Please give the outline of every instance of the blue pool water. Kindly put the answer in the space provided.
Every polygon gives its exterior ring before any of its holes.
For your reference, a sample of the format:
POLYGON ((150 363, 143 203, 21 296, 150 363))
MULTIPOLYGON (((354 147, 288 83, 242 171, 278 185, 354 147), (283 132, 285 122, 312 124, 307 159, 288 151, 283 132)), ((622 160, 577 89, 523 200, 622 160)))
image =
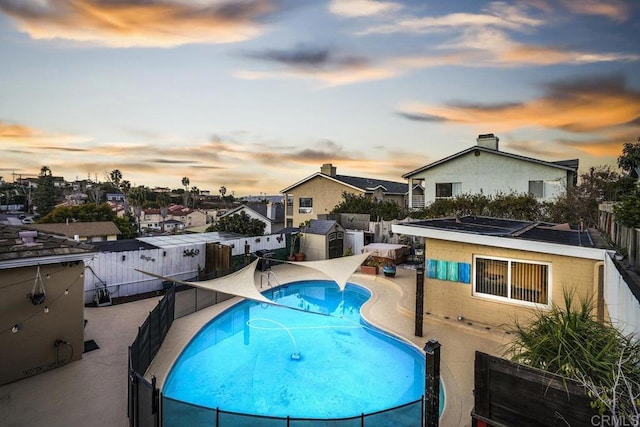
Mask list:
POLYGON ((168 375, 162 392, 165 397, 200 406, 247 414, 317 418, 334 418, 356 416, 390 408, 419 399, 424 393, 424 354, 417 348, 373 328, 360 318, 359 308, 370 296, 369 291, 349 284, 343 293, 332 281, 305 281, 283 286, 264 294, 271 299, 294 309, 247 301, 236 305, 210 321, 192 340, 179 357, 168 375))

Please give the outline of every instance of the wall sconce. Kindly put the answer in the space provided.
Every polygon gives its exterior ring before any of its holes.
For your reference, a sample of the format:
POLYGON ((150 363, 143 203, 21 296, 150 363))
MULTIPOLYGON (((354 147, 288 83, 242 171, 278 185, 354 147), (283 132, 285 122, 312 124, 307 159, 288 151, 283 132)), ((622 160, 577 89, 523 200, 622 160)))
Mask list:
POLYGON ((124 255, 122 255, 121 260, 124 261, 126 260, 126 256, 124 255))
POLYGON ((166 257, 166 253, 167 255, 166 251, 163 251, 163 257, 166 257))
POLYGON ((49 313, 49 309, 48 306, 45 306, 44 308, 44 312, 45 314, 49 313))
POLYGON ((11 332, 15 334, 15 333, 19 332, 22 328, 22 325, 19 323, 17 323, 12 327, 11 332))

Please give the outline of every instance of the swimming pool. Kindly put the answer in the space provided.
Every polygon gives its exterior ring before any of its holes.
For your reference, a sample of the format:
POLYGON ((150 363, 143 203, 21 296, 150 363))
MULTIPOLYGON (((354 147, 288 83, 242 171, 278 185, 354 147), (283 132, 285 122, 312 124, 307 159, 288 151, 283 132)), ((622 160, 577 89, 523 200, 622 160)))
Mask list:
MULTIPOLYGON (((275 417, 290 417, 319 419, 348 417, 380 411, 420 399, 424 392, 424 354, 416 347, 386 334, 363 321, 360 316, 360 307, 371 295, 365 289, 349 284, 342 293, 333 281, 306 281, 293 283, 265 292, 267 297, 286 307, 247 301, 238 304, 216 317, 202 328, 183 351, 172 368, 163 387, 163 397, 206 408, 219 408, 226 411, 275 417)), ((164 420, 172 418, 165 409, 164 420)))

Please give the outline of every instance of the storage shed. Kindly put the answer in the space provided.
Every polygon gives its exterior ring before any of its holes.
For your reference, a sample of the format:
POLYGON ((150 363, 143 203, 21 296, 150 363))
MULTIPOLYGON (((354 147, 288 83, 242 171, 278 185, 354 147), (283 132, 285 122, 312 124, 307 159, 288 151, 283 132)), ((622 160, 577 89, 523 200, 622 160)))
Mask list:
POLYGON ((317 220, 311 219, 308 227, 303 230, 303 237, 301 240, 301 250, 306 256, 306 260, 321 260, 335 258, 343 256, 344 250, 344 243, 345 229, 334 220, 317 220))

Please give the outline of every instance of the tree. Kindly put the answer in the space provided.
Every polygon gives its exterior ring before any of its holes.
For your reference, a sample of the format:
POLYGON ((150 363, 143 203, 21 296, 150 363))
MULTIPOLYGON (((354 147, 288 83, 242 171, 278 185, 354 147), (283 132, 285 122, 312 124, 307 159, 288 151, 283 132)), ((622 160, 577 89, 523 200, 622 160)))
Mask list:
POLYGON ((400 219, 406 216, 406 211, 393 201, 388 201, 377 202, 365 195, 357 195, 352 193, 342 192, 343 201, 332 209, 331 214, 346 213, 369 214, 372 221, 400 219))
POLYGON ((184 188, 183 198, 184 198, 183 204, 185 207, 188 206, 189 192, 190 179, 187 176, 183 177, 181 181, 184 188))
POLYGON ((34 196, 34 204, 37 209, 37 213, 43 216, 49 213, 54 208, 57 203, 57 193, 54 184, 51 169, 47 166, 42 166, 41 168, 37 186, 34 196))
POLYGON ((221 231, 232 232, 248 236, 259 236, 263 235, 266 224, 259 220, 254 218, 252 218, 243 211, 239 212, 241 213, 220 218, 218 222, 207 228, 207 232, 214 231, 221 231))
POLYGON ((514 361, 579 381, 598 390, 598 395, 591 393, 594 405, 602 410, 608 409, 623 416, 637 414, 640 407, 640 343, 633 335, 625 335, 609 323, 598 321, 593 315, 593 303, 591 299, 584 299, 574 305, 574 292, 564 291, 564 308, 554 304, 550 310, 538 310, 532 319, 526 326, 516 323, 514 333, 515 337, 506 352, 514 361), (631 387, 627 387, 618 385, 623 377, 631 387), (617 393, 617 398, 613 402, 609 399, 617 393))
POLYGON ((160 193, 156 199, 156 201, 159 206, 160 211, 160 215, 162 219, 161 231, 163 232, 165 231, 164 226, 165 219, 168 213, 168 207, 171 202, 171 199, 168 193, 160 193))
POLYGON ((141 231, 140 218, 143 204, 146 198, 146 193, 144 187, 136 187, 131 189, 127 198, 129 202, 133 209, 137 224, 138 235, 141 231))
POLYGON ((98 205, 91 203, 68 207, 65 206, 57 207, 52 210, 46 215, 41 218, 38 222, 45 223, 63 223, 67 221, 82 222, 113 221, 117 215, 107 203, 98 205))
POLYGON ((628 142, 624 143, 622 153, 618 158, 617 162, 619 167, 627 174, 637 178, 640 174, 638 169, 640 166, 640 137, 637 142, 628 142))
POLYGON ((194 208, 195 210, 196 202, 200 193, 200 191, 198 187, 197 186, 193 186, 190 191, 192 203, 192 208, 194 208))
POLYGON ((109 174, 110 181, 113 183, 114 187, 120 190, 120 184, 122 180, 122 174, 120 170, 116 169, 113 169, 109 174))

